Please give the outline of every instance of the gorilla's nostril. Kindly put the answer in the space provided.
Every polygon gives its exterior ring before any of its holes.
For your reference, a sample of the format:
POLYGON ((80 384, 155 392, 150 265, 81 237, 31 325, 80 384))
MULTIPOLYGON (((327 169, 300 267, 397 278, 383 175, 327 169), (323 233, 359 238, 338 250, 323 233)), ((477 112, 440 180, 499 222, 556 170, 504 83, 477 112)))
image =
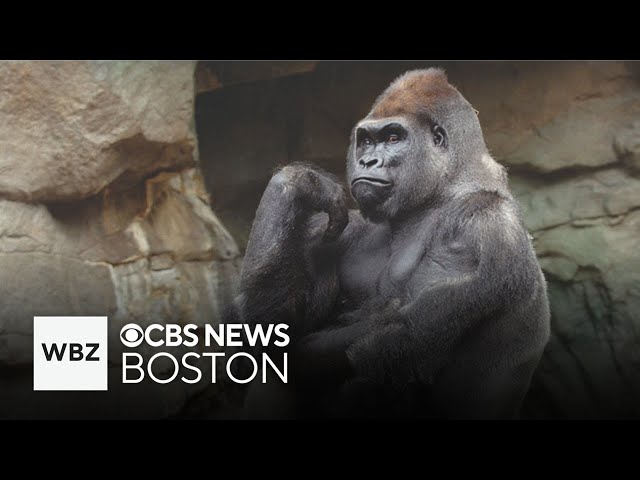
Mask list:
POLYGON ((360 166, 367 168, 370 168, 377 165, 379 162, 379 160, 375 158, 374 159, 370 159, 364 160, 366 159, 360 159, 359 162, 360 166))

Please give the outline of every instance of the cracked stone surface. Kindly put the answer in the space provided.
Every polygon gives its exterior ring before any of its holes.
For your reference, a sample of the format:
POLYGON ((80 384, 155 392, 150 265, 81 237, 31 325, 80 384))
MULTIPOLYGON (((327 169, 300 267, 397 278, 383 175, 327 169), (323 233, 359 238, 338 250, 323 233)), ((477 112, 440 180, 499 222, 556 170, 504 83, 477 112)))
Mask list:
POLYGON ((178 169, 193 165, 195 142, 191 121, 193 109, 193 62, 79 61, 41 62, 18 61, 0 63, 0 76, 2 83, 0 90, 0 196, 21 201, 42 202, 73 200, 91 196, 117 180, 125 184, 135 183, 149 174, 170 168, 178 169))
POLYGON ((212 210, 199 168, 193 119, 195 62, 0 62, 0 240, 0 372, 15 372, 0 376, 0 417, 49 417, 82 416, 158 418, 177 413, 206 383, 190 386, 178 381, 165 386, 146 384, 127 389, 119 387, 120 329, 125 323, 216 323, 235 289, 241 260, 237 244, 212 210), (53 394, 34 395, 31 387, 32 317, 36 315, 107 315, 109 319, 109 361, 113 387, 108 394, 70 394, 63 403, 53 394))

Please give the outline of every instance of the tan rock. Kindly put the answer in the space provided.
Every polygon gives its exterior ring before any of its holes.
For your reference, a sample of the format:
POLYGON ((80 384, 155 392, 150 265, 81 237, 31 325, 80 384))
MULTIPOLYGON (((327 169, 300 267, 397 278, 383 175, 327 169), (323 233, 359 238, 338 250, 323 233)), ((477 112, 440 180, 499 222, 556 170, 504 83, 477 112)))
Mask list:
POLYGON ((622 163, 635 173, 640 173, 640 121, 635 121, 620 128, 616 133, 613 146, 615 151, 622 163))
POLYGON ((116 311, 116 300, 111 275, 108 267, 102 264, 82 261, 76 258, 56 254, 34 253, 0 253, 0 283, 3 301, 0 305, 0 333, 31 334, 33 330, 33 316, 42 315, 110 315, 116 311))
POLYGON ((234 240, 211 209, 203 180, 198 170, 196 142, 193 127, 193 62, 2 62, 0 70, 0 192, 0 369, 21 367, 13 377, 0 379, 0 417, 66 417, 80 415, 103 417, 142 416, 150 418, 174 414, 206 384, 191 386, 179 382, 170 386, 149 385, 129 389, 119 383, 117 366, 121 361, 120 328, 127 323, 219 323, 224 308, 234 293, 240 265, 239 252, 234 240), (110 390, 107 395, 91 397, 91 402, 77 401, 59 402, 49 395, 33 396, 29 365, 32 361, 32 332, 34 315, 105 315, 109 317, 110 390))
POLYGON ((169 168, 182 168, 194 163, 195 136, 192 130, 194 62, 148 62, 144 61, 92 62, 69 61, 17 62, 0 62, 0 76, 3 80, 0 98, 0 197, 18 200, 45 202, 79 199, 93 195, 118 179, 129 184, 154 172, 169 168))

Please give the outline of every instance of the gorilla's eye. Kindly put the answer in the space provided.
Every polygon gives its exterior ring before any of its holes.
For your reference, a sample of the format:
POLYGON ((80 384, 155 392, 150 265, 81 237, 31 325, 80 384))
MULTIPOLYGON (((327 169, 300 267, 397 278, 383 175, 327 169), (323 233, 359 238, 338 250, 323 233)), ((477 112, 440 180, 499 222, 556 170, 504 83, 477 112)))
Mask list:
POLYGON ((373 144, 373 141, 368 137, 366 137, 362 140, 362 144, 366 146, 369 146, 373 144))
POLYGON ((434 142, 435 146, 442 147, 446 147, 446 133, 444 129, 440 126, 436 124, 433 128, 433 132, 434 142))
POLYGON ((397 143, 399 140, 399 136, 396 134, 390 134, 387 139, 387 142, 393 144, 397 143))

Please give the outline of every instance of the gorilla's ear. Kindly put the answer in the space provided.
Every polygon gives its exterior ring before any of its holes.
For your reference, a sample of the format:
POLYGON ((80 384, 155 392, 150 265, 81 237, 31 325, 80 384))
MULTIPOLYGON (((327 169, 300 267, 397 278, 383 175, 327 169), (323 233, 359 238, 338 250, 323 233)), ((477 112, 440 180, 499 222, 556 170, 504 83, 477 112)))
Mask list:
POLYGON ((437 124, 432 127, 433 141, 435 146, 443 148, 447 148, 448 144, 447 134, 444 128, 437 124))

